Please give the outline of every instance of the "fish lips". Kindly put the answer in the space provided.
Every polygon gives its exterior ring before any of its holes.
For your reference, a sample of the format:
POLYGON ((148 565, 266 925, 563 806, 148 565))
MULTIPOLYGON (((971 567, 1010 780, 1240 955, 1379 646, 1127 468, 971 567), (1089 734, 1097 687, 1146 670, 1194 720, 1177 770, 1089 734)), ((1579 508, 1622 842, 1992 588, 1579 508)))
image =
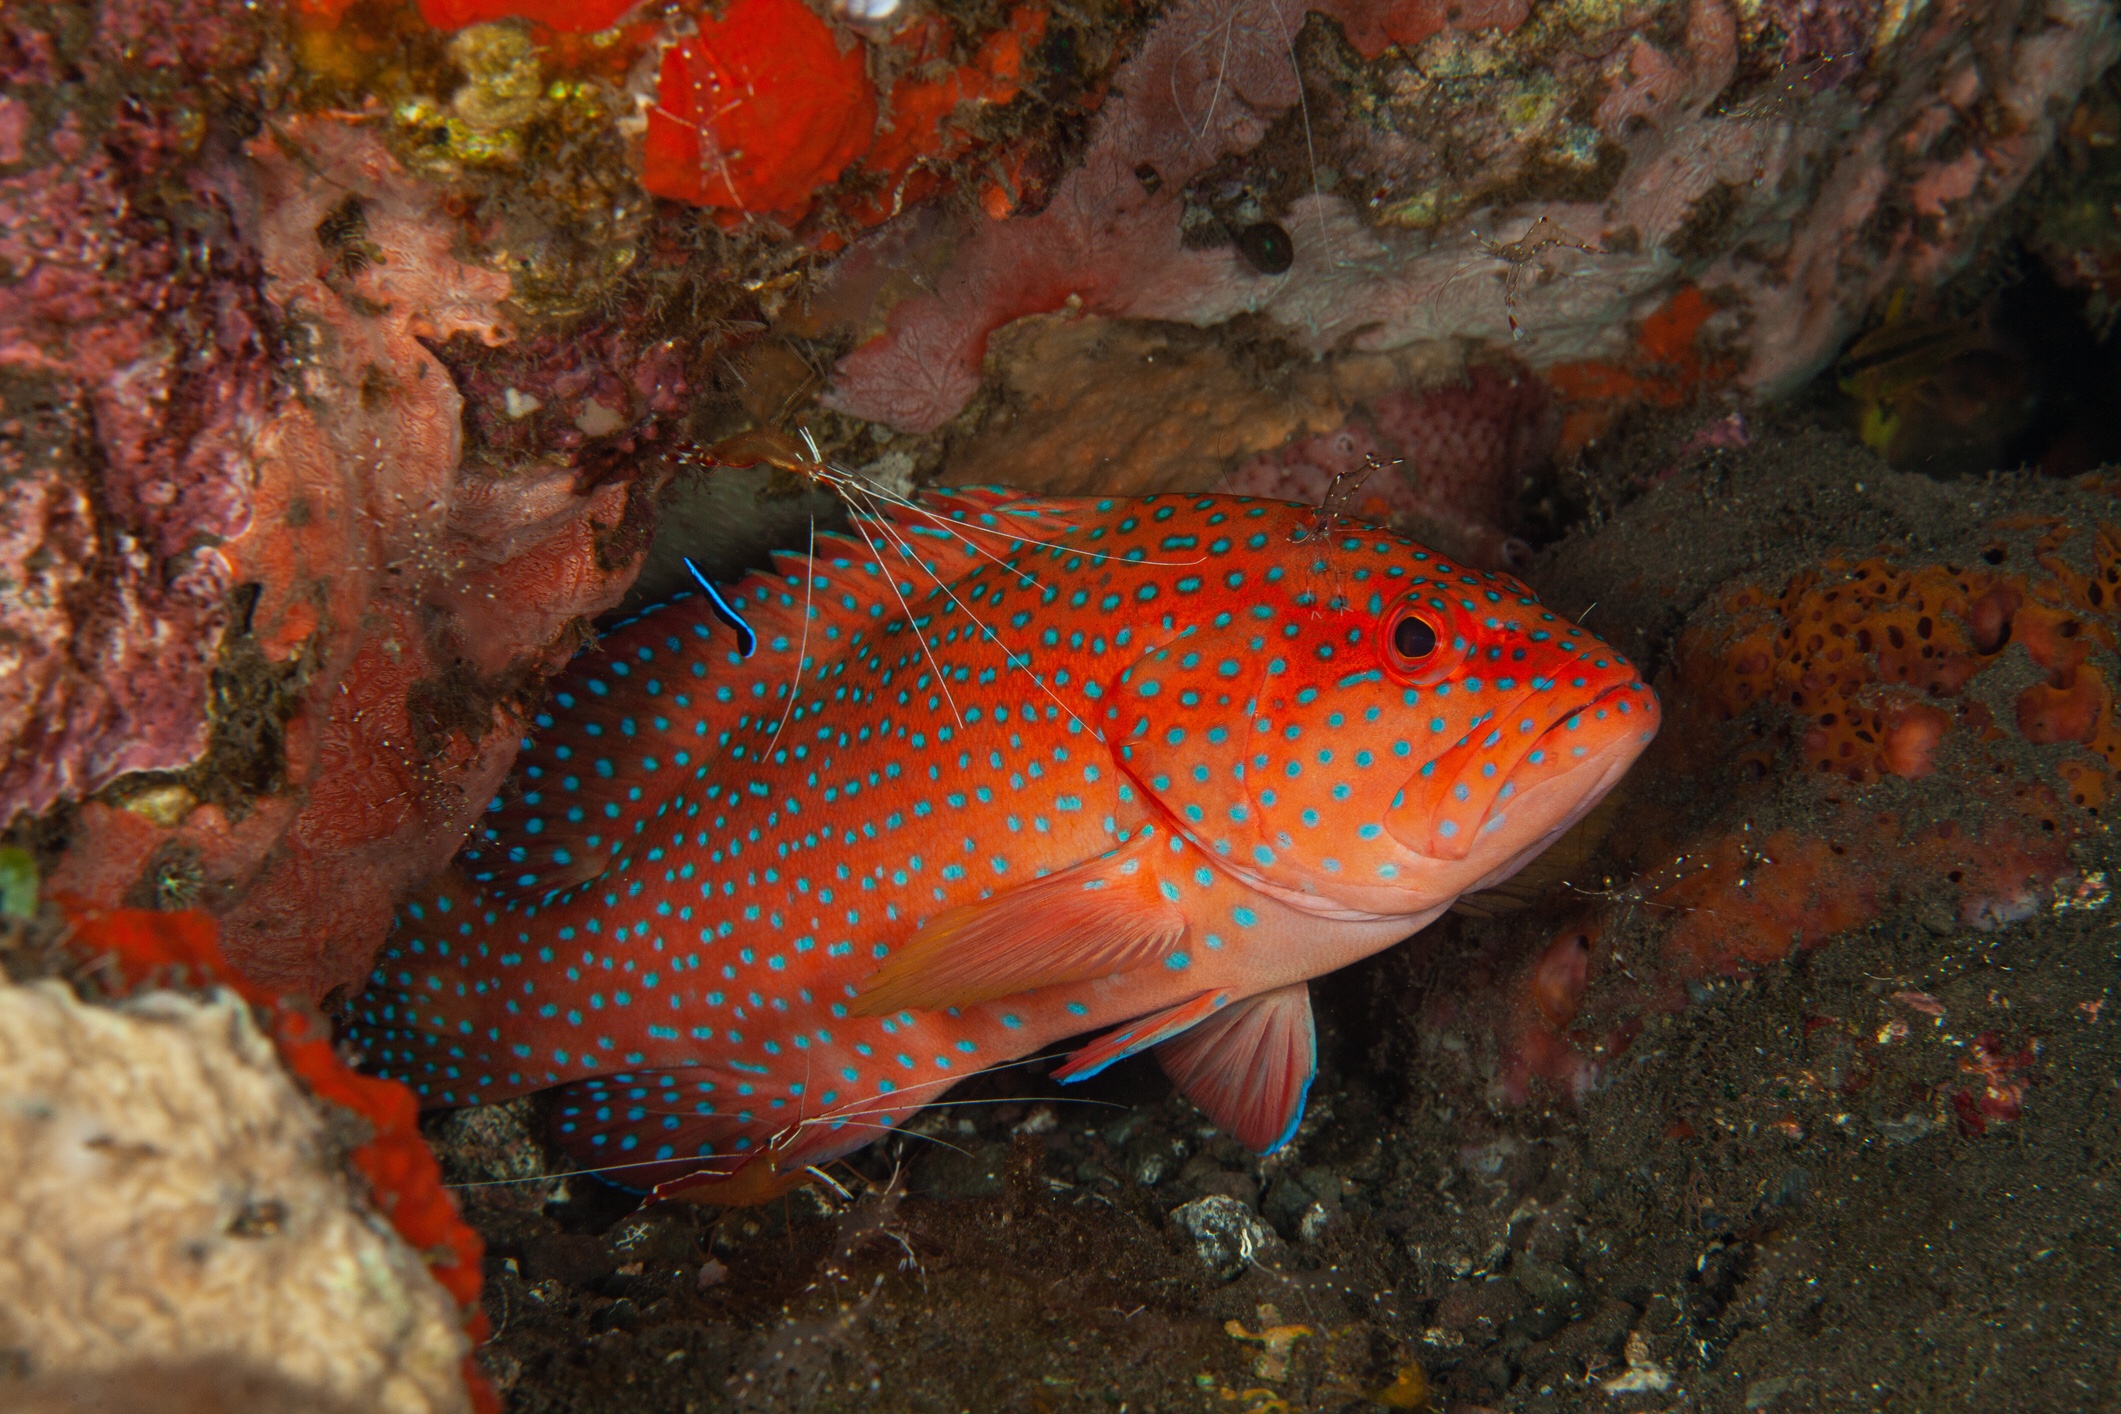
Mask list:
POLYGON ((1537 694, 1528 694, 1475 729, 1409 779, 1383 822, 1388 833, 1405 848, 1433 860, 1464 861, 1491 842, 1505 844, 1541 837, 1594 803, 1620 776, 1612 767, 1616 755, 1624 769, 1646 746, 1660 723, 1656 695, 1629 670, 1591 695, 1542 717, 1533 714, 1537 694))

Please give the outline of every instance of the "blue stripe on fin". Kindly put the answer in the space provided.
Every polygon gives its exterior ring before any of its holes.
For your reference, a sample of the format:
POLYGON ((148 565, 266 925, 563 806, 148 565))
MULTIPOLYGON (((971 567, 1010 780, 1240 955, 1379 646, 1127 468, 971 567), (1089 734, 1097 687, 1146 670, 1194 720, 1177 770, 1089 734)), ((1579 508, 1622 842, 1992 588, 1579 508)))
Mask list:
POLYGON ((748 659, 755 653, 758 643, 758 635, 727 601, 718 589, 703 573, 689 557, 683 557, 684 565, 709 599, 716 616, 734 629, 738 636, 740 658, 748 659))
POLYGON ((1230 993, 1221 990, 1205 993, 1107 1034, 1074 1053, 1065 1064, 1053 1072, 1053 1078, 1065 1085, 1091 1078, 1118 1061, 1176 1037, 1201 1022, 1228 1003, 1230 993))

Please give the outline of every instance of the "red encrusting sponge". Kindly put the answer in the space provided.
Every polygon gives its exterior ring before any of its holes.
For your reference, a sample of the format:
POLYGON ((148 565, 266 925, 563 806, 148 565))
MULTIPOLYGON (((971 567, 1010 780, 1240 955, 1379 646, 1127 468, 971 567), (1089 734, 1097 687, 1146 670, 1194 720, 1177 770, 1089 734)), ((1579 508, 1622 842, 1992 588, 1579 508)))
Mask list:
POLYGON ((850 36, 844 39, 798 0, 736 0, 720 18, 702 20, 696 33, 676 40, 663 54, 656 106, 650 111, 644 149, 643 186, 654 195, 701 205, 774 215, 791 224, 806 214, 815 190, 836 180, 874 141, 878 110, 875 90, 868 77, 865 47, 850 36))

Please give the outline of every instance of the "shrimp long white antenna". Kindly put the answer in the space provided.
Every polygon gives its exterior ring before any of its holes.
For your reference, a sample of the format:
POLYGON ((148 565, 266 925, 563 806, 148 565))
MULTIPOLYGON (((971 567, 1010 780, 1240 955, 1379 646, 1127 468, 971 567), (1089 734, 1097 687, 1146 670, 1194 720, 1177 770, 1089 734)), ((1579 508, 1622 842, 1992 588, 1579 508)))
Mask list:
POLYGON ((1016 530, 982 525, 945 516, 914 499, 869 480, 854 472, 825 460, 809 428, 800 429, 812 461, 799 470, 810 479, 834 491, 853 514, 883 515, 876 506, 887 505, 932 523, 1006 571, 1025 578, 1038 587, 1045 588, 1028 572, 988 552, 968 537, 972 533, 988 535, 1062 554, 1077 554, 1088 560, 1177 568, 1189 567, 1206 562, 1205 554, 1183 560, 1137 559, 1041 539, 1016 530))
MULTIPOLYGON (((797 1119, 772 1136, 761 1150, 701 1157, 701 1163, 786 1151, 801 1132, 821 1126, 848 1125, 858 1128, 905 1134, 939 1143, 936 1137, 890 1123, 866 1118, 900 1108, 917 1092, 959 1084, 968 1077, 946 1076, 912 1083, 890 1093, 852 1099, 817 1113, 797 1119)), ((470 1189, 545 1182, 576 1175, 593 1176, 646 1168, 667 1168, 686 1159, 650 1159, 513 1178, 444 1183, 446 1189, 470 1189)), ((1043 1096, 1006 1094, 1000 1096, 930 1101, 916 1105, 919 1110, 1040 1102, 1125 1109, 1129 1106, 1078 1095, 1043 1096)), ((997 1074, 1006 1070, 1032 1066, 1056 1058, 1050 1051, 988 1067, 978 1074, 997 1074)), ((696 1110, 644 1108, 643 1117, 701 1118, 696 1110)), ((805 1165, 806 1171, 816 1172, 814 1166, 805 1165)))
MULTIPOLYGON (((786 1140, 779 1138, 807 1126, 814 1126, 846 1114, 879 1113, 905 1107, 909 1097, 930 1089, 944 1089, 963 1082, 971 1076, 947 1075, 908 1083, 901 1088, 867 1097, 856 1096, 813 1115, 801 1116, 784 1126, 768 1144, 766 1152, 786 1147, 786 1140)), ((1005 1103, 1059 1102, 1128 1108, 1072 1094, 1045 1097, 1020 1095, 923 1102, 917 1108, 942 1108, 1005 1103)), ((994 1076, 1011 1069, 1025 1068, 1058 1058, 1054 1053, 1044 1052, 987 1067, 973 1074, 994 1076)), ((644 1117, 676 1116, 682 1118, 701 1118, 698 1110, 643 1108, 644 1117)))
MULTIPOLYGON (((1030 670, 1028 657, 1010 648, 989 625, 960 598, 948 583, 938 579, 937 588, 977 626, 985 637, 1003 651, 1008 666, 1019 670, 1072 721, 1098 739, 1103 739, 1101 730, 1082 721, 1078 714, 1048 686, 1042 676, 1030 670)), ((897 537, 886 522, 886 533, 897 537)), ((902 554, 908 552, 901 543, 902 554)))
MULTIPOLYGON (((1314 197, 1323 197, 1318 178, 1318 158, 1301 66, 1294 42, 1295 36, 1289 31, 1286 21, 1277 10, 1275 22, 1284 39, 1296 87, 1300 118, 1304 131, 1306 151, 1314 197)), ((1330 265, 1332 260, 1330 235, 1323 199, 1315 205, 1315 216, 1321 243, 1321 260, 1330 265)), ((1272 0, 1266 0, 1272 10, 1272 0)))
POLYGON ((865 516, 850 517, 850 522, 876 557, 884 572, 885 580, 904 612, 906 624, 927 660, 942 693, 961 729, 964 721, 949 687, 947 677, 929 646, 919 620, 900 588, 887 556, 863 524, 865 516))
MULTIPOLYGON (((1201 564, 1206 555, 1170 561, 1111 554, 1023 534, 1019 530, 956 519, 827 460, 810 429, 802 427, 800 451, 786 434, 758 429, 718 444, 709 454, 732 465, 772 464, 831 490, 848 510, 850 525, 876 559, 960 727, 965 721, 921 622, 891 569, 885 542, 914 570, 927 570, 947 599, 979 627, 983 637, 1003 651, 1007 666, 1023 672, 1054 705, 1097 735, 1031 668, 1028 656, 1016 651, 935 573, 896 524, 901 519, 915 522, 926 533, 940 533, 1018 580, 1020 586, 1051 592, 1033 573, 982 544, 975 536, 1001 538, 1012 551, 1030 547, 1091 560, 1179 568, 1201 564)), ((792 688, 789 706, 767 750, 770 755, 795 704, 796 694, 792 688)), ((805 633, 808 625, 811 579, 806 579, 805 633)), ((812 521, 810 554, 814 562, 816 524, 812 521)))
MULTIPOLYGON (((668 1168, 690 1161, 682 1158, 644 1160, 593 1166, 519 1178, 480 1180, 441 1184, 443 1188, 453 1190, 497 1187, 526 1183, 547 1183, 560 1179, 579 1176, 597 1176, 650 1168, 668 1168)), ((963 1155, 966 1151, 937 1137, 886 1123, 850 1121, 853 1127, 904 1135, 929 1141, 963 1155)), ((752 1158, 772 1151, 760 1150, 706 1156, 697 1160, 704 1166, 688 1177, 703 1174, 718 1177, 731 1176, 727 1174, 715 1174, 703 1165, 726 1160, 752 1158)))
POLYGON ((787 704, 764 753, 770 759, 780 737, 795 709, 800 693, 800 684, 807 653, 808 634, 813 608, 813 592, 816 575, 815 555, 816 543, 816 524, 814 516, 809 523, 809 542, 803 563, 804 595, 803 615, 797 654, 787 704))

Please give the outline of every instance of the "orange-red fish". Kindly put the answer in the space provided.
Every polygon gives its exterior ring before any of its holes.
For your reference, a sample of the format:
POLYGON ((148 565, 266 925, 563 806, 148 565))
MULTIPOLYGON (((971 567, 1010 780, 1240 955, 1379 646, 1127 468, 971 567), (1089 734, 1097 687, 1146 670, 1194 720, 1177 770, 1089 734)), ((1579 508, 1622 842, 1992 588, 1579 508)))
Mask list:
POLYGON ((626 1181, 722 1202, 760 1199, 885 1132, 969 1074, 1091 1032, 1058 1073, 1073 1080, 1151 1046, 1178 1086, 1214 1121, 1256 1149, 1283 1143, 1298 1123, 1315 1062, 1307 980, 1406 939, 1467 893, 1505 880, 1590 810, 1655 734, 1657 699, 1610 646, 1544 610, 1514 578, 1468 571, 1384 530, 1326 520, 1312 507, 1207 496, 1061 501, 967 490, 892 509, 723 596, 756 635, 757 651, 702 598, 684 598, 619 627, 564 674, 516 775, 448 880, 404 910, 355 1019, 375 1069, 410 1082, 430 1106, 481 1103, 558 1085, 561 1142, 626 1181))

